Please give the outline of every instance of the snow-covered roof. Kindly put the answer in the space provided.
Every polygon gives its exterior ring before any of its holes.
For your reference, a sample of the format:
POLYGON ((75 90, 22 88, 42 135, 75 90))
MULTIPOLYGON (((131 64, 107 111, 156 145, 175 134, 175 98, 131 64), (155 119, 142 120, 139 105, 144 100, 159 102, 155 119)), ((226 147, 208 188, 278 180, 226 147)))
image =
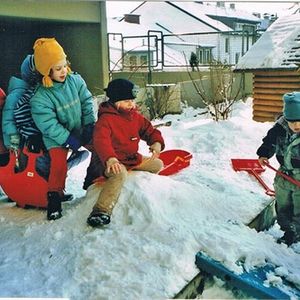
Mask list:
MULTIPOLYGON (((204 5, 196 4, 198 6, 192 6, 188 7, 188 5, 194 3, 185 3, 187 5, 184 10, 184 3, 179 7, 180 2, 167 2, 161 1, 157 2, 145 1, 135 9, 131 13, 140 15, 140 20, 141 24, 147 24, 153 26, 166 33, 178 33, 197 32, 205 30, 206 32, 211 31, 232 31, 232 29, 223 23, 213 19, 202 13, 200 8, 204 5), (191 8, 191 11, 187 10, 191 8), (192 11, 193 8, 196 11, 192 11), (174 20, 178 20, 175 23, 174 20), (160 27, 157 27, 159 23, 160 27), (164 27, 167 30, 163 30, 164 27)), ((124 24, 123 32, 127 30, 127 23, 120 22, 124 24)), ((147 27, 149 28, 153 29, 153 27, 147 27)))
POLYGON ((239 61, 236 67, 236 70, 273 69, 295 69, 299 67, 300 63, 300 14, 298 13, 289 16, 285 16, 278 19, 274 22, 260 38, 239 61))
MULTIPOLYGON (((242 10, 233 9, 227 6, 219 7, 214 4, 206 3, 208 4, 203 4, 195 2, 173 2, 172 4, 188 12, 201 19, 203 18, 203 15, 207 16, 231 18, 232 19, 244 21, 260 23, 261 20, 257 17, 250 13, 242 10)), ((221 24, 213 24, 212 25, 217 27, 221 24)), ((211 22, 212 18, 209 18, 209 22, 211 22)))
MULTIPOLYGON (((204 5, 192 2, 168 2, 169 5, 176 7, 178 11, 177 13, 180 14, 180 11, 184 12, 184 14, 192 17, 193 18, 197 18, 199 23, 199 21, 203 23, 209 27, 211 31, 231 31, 232 29, 223 23, 219 21, 213 19, 207 16, 203 10, 204 5)), ((182 26, 185 24, 181 22, 177 22, 182 26)), ((189 28, 189 24, 186 24, 187 28, 189 28)))

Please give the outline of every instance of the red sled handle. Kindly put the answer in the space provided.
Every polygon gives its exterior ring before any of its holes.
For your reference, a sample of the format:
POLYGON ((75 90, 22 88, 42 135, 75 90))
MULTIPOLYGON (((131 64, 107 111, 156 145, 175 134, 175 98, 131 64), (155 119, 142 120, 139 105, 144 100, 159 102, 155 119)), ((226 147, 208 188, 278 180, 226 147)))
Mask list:
POLYGON ((292 183, 299 187, 300 187, 300 181, 297 180, 280 171, 281 170, 278 170, 272 166, 268 163, 265 162, 265 165, 269 168, 274 171, 279 175, 287 180, 292 183))
POLYGON ((255 170, 251 169, 253 170, 249 170, 249 172, 251 172, 254 177, 255 175, 255 177, 264 188, 265 189, 265 193, 270 196, 275 196, 275 191, 269 188, 267 185, 255 170))
POLYGON ((176 157, 173 162, 172 162, 169 164, 164 166, 164 167, 159 173, 159 175, 168 175, 172 174, 168 171, 174 166, 180 166, 189 163, 190 159, 192 158, 192 154, 189 154, 184 157, 178 156, 176 156, 176 157))

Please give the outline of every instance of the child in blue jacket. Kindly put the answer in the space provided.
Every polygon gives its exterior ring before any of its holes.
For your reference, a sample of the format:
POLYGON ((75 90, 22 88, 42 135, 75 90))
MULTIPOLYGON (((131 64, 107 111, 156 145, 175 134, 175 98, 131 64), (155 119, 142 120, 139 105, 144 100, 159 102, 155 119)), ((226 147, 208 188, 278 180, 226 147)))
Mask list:
POLYGON ((32 117, 37 127, 42 134, 44 144, 49 153, 51 161, 48 183, 48 199, 47 216, 48 220, 54 220, 60 218, 62 210, 61 203, 64 196, 65 183, 67 170, 67 155, 69 149, 76 151, 87 141, 91 139, 95 118, 92 95, 88 89, 85 82, 79 74, 73 74, 69 68, 66 58, 66 54, 60 44, 53 38, 41 38, 36 40, 33 47, 34 51, 34 61, 36 70, 41 74, 41 83, 30 101, 32 117))

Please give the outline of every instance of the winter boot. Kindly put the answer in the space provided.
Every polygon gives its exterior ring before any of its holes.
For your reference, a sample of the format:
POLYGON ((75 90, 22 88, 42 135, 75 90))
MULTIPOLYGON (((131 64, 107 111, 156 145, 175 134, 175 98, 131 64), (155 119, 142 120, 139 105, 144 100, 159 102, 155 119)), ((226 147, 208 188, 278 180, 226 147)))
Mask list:
POLYGON ((280 243, 284 243, 288 245, 289 246, 299 241, 299 235, 297 234, 296 229, 294 225, 291 225, 289 229, 285 231, 284 235, 277 241, 280 243))
POLYGON ((87 222, 90 226, 95 227, 106 225, 110 223, 110 215, 106 214, 108 213, 101 212, 97 210, 93 210, 87 220, 87 222))
POLYGON ((63 194, 61 197, 61 202, 65 202, 72 201, 74 198, 73 194, 63 194))
POLYGON ((59 192, 48 192, 47 194, 48 198, 47 217, 48 220, 54 220, 58 219, 62 217, 61 196, 60 198, 59 192))

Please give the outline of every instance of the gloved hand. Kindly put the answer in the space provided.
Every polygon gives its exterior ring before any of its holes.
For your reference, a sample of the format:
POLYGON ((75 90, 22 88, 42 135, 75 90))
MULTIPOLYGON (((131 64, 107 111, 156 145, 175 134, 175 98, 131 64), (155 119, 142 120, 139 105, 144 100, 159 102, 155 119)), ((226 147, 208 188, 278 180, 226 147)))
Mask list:
POLYGON ((90 123, 92 124, 85 125, 83 128, 83 131, 81 137, 81 145, 91 144, 93 135, 94 124, 90 123))
POLYGON ((12 134, 14 135, 10 135, 10 149, 14 150, 18 150, 19 149, 20 141, 20 136, 17 134, 12 134))
POLYGON ((76 137, 74 135, 70 134, 66 141, 63 145, 64 146, 73 150, 73 151, 77 151, 81 146, 80 140, 76 137))
POLYGON ((156 154, 160 154, 161 150, 161 144, 158 142, 153 143, 149 148, 151 153, 152 151, 152 153, 155 152, 156 154))
POLYGON ((33 135, 29 137, 27 141, 27 145, 28 151, 34 153, 39 153, 42 149, 43 151, 43 143, 42 136, 40 135, 33 135))

